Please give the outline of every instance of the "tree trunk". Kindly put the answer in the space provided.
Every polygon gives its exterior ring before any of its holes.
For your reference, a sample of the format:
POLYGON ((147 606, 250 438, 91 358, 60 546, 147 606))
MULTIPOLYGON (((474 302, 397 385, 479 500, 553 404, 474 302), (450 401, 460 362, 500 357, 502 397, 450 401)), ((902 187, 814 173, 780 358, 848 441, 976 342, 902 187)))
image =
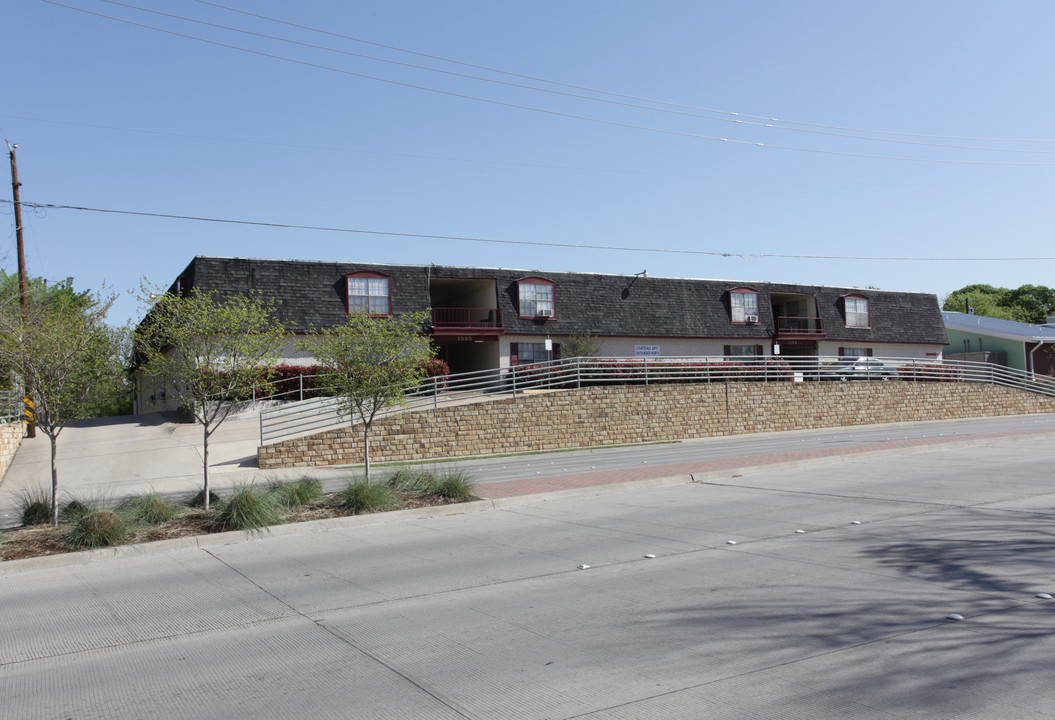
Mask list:
POLYGON ((57 438, 49 433, 52 483, 51 502, 51 525, 56 528, 58 524, 58 508, 57 497, 58 487, 57 464, 57 438))
POLYGON ((369 434, 369 426, 364 423, 364 444, 365 478, 367 482, 369 482, 370 474, 370 457, 369 434))
POLYGON ((210 502, 209 471, 208 448, 209 434, 207 425, 203 425, 203 475, 204 479, 203 500, 205 512, 210 509, 210 502))

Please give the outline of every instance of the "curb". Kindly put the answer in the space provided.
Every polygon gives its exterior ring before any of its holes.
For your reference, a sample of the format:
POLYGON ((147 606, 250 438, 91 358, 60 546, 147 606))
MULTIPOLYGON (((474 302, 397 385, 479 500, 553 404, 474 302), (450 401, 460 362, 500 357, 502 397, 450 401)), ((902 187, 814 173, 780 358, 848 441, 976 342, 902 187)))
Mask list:
POLYGON ((252 542, 269 538, 391 523, 405 520, 456 515, 491 510, 494 506, 491 500, 480 500, 470 502, 333 518, 273 526, 256 531, 231 531, 105 548, 101 548, 0 562, 0 577, 33 570, 85 565, 101 561, 120 558, 155 555, 185 549, 199 549, 252 542))
POLYGON ((998 437, 951 439, 910 447, 884 449, 770 463, 753 463, 746 459, 743 465, 685 474, 609 483, 538 493, 531 493, 445 505, 334 518, 273 526, 259 531, 233 531, 97 549, 0 562, 0 578, 31 570, 79 566, 112 559, 155 555, 185 549, 199 549, 252 542, 269 538, 386 524, 408 520, 450 516, 511 508, 534 503, 666 487, 683 484, 715 484, 719 480, 765 472, 824 466, 845 462, 848 458, 861 459, 874 459, 892 454, 909 455, 982 444, 1030 439, 1052 431, 1040 431, 998 437))

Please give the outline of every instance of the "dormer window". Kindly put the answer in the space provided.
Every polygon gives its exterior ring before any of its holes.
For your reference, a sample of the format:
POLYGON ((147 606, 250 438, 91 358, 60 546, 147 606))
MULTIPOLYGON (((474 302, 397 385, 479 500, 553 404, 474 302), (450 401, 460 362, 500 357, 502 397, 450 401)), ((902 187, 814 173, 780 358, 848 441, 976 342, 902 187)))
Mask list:
POLYGON ((869 299, 862 295, 852 294, 843 297, 846 328, 870 328, 870 306, 869 299))
POLYGON ((389 316, 391 312, 391 285, 389 276, 374 272, 358 272, 347 276, 347 308, 349 313, 363 313, 375 316, 389 316))
POLYGON ((753 324, 759 322, 759 313, 758 292, 747 288, 735 288, 729 292, 730 299, 731 321, 735 324, 753 324))
POLYGON ((555 283, 541 278, 526 278, 518 282, 518 305, 520 318, 550 318, 555 317, 555 283))

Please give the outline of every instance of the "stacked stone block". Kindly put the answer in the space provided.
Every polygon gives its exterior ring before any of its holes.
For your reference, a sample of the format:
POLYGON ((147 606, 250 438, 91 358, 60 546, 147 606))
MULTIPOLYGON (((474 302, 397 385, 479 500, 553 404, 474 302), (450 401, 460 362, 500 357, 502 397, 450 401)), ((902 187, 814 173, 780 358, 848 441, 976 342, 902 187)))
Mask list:
POLYGON ((21 443, 24 432, 24 427, 22 422, 11 422, 0 424, 0 478, 2 478, 12 461, 21 443))
MULTIPOLYGON (((640 386, 608 386, 530 394, 500 400, 397 415, 375 421, 371 434, 372 461, 407 461, 650 442, 853 425, 1055 412, 1055 399, 999 386, 952 383, 900 381, 894 382, 786 383, 741 382, 640 386)), ((259 465, 262 469, 362 463, 362 428, 343 428, 258 448, 259 465)))

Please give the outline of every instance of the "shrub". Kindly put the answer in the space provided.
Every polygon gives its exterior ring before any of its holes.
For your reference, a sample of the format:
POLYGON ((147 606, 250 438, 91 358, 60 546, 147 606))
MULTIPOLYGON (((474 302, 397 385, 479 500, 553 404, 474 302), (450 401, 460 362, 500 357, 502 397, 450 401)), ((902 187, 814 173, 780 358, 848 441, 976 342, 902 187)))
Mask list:
POLYGON ((329 368, 316 365, 312 366, 302 366, 282 364, 270 370, 271 379, 267 393, 282 400, 293 401, 318 397, 332 395, 332 391, 327 388, 326 374, 330 372, 329 368))
POLYGON ((281 523, 274 500, 268 495, 257 492, 252 486, 246 485, 236 489, 231 498, 218 509, 216 514, 218 520, 223 527, 241 530, 254 530, 281 523))
POLYGON ((588 333, 577 335, 572 335, 564 341, 561 348, 562 356, 567 358, 582 357, 600 357, 601 351, 599 340, 588 333))
POLYGON ((409 492, 431 492, 435 478, 428 472, 418 472, 405 468, 400 468, 386 478, 384 485, 396 491, 409 492))
POLYGON ((902 380, 941 382, 955 382, 963 379, 963 370, 955 365, 945 365, 938 363, 919 363, 915 364, 897 366, 897 372, 902 380))
MULTIPOLYGON (((204 507, 204 490, 200 490, 194 495, 189 498, 186 503, 189 507, 196 508, 200 508, 204 507)), ((210 491, 209 494, 209 499, 210 507, 223 504, 222 498, 214 492, 210 491)))
POLYGON ((445 499, 460 502, 470 501, 479 499, 473 492, 473 482, 467 474, 461 471, 456 471, 443 474, 434 481, 431 492, 436 495, 445 499))
POLYGON ((288 508, 321 504, 325 500, 326 496, 319 481, 309 477, 305 477, 292 483, 291 481, 273 483, 269 488, 269 493, 272 499, 279 505, 288 508))
POLYGON ((132 497, 126 499, 118 506, 118 510, 124 512, 134 522, 144 522, 154 526, 170 521, 176 512, 171 504, 155 492, 148 495, 132 497))
POLYGON ((72 499, 59 507, 59 517, 61 521, 74 523, 93 510, 77 499, 72 499))
MULTIPOLYGON (((446 378, 450 373, 450 369, 448 364, 438 358, 431 358, 419 365, 423 372, 424 378, 446 378)), ((435 381, 439 391, 445 391, 448 387, 448 381, 444 379, 435 381)), ((420 389, 433 389, 433 382, 423 382, 420 389)))
POLYGON ((24 507, 21 512, 21 520, 23 525, 34 525, 51 523, 51 509, 49 503, 38 501, 33 501, 24 507))
POLYGON ((337 506, 356 514, 383 510, 395 507, 399 504, 399 499, 391 489, 383 485, 372 484, 365 480, 357 480, 349 483, 346 488, 338 492, 335 499, 337 506))
POLYGON ((80 517, 65 536, 66 543, 78 547, 106 547, 120 544, 124 539, 127 533, 124 523, 116 513, 110 510, 95 510, 87 513, 80 517))
POLYGON ((50 523, 51 517, 50 492, 42 488, 20 492, 17 497, 16 502, 19 512, 20 520, 23 525, 34 525, 50 523))

